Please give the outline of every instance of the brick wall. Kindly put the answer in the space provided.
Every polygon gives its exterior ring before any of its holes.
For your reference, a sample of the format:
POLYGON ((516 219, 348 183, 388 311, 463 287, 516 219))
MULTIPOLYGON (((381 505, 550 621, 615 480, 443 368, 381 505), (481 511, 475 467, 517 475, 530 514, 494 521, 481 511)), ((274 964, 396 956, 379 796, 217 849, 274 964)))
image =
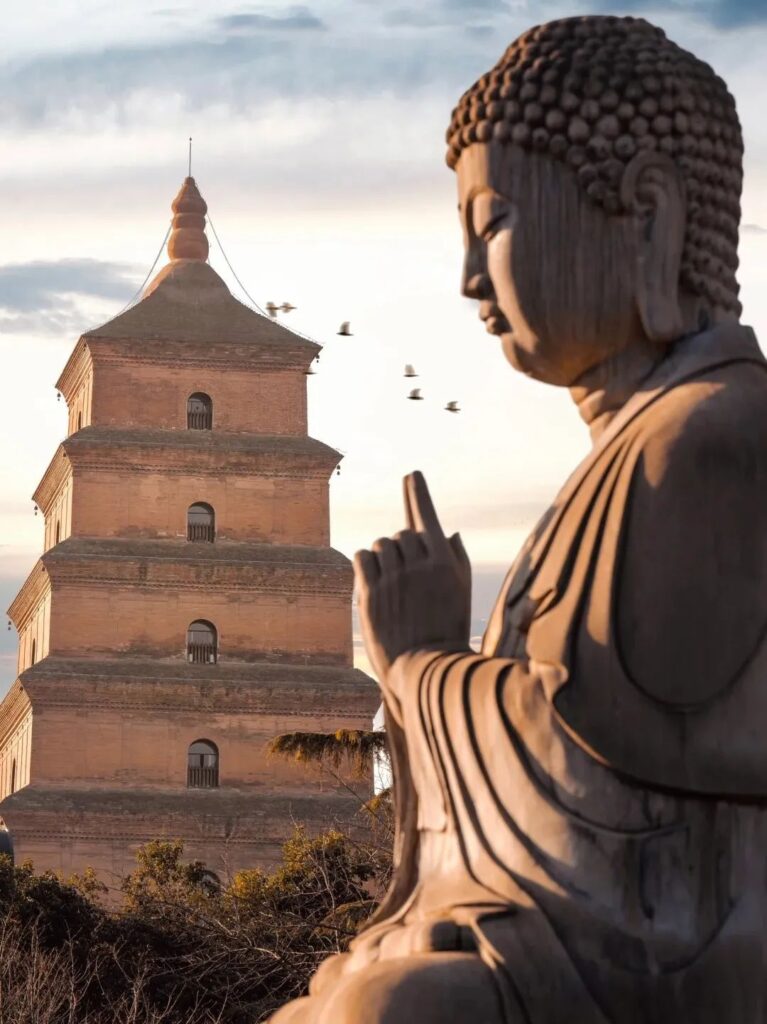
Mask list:
POLYGON ((6 738, 5 742, 0 749, 0 800, 30 783, 31 750, 32 746, 32 708, 26 714, 6 738))
POLYGON ((187 429, 187 398, 195 392, 206 393, 213 401, 213 430, 273 434, 304 435, 307 429, 306 378, 299 370, 232 369, 227 367, 190 367, 180 363, 177 367, 127 362, 95 362, 91 422, 93 426, 146 427, 187 429))
POLYGON ((187 537, 187 509, 193 502, 205 502, 215 509, 216 538, 242 541, 323 546, 329 544, 328 485, 326 480, 226 474, 220 476, 150 472, 133 472, 77 469, 75 485, 74 532, 76 536, 105 537, 187 537))
POLYGON ((49 588, 38 602, 36 607, 19 634, 19 644, 17 670, 20 674, 25 669, 48 655, 50 650, 50 628, 52 604, 52 596, 49 588))
POLYGON ((350 666, 352 658, 349 596, 319 593, 288 595, 254 591, 212 592, 204 587, 174 590, 110 585, 63 585, 57 585, 52 608, 50 651, 57 655, 91 657, 126 654, 134 656, 185 659, 186 632, 190 622, 200 619, 212 622, 218 631, 220 660, 248 660, 270 654, 309 657, 350 666))
MULTIPOLYGON (((190 744, 202 738, 215 744, 219 751, 219 789, 250 787, 254 793, 263 792, 302 795, 319 781, 320 773, 317 767, 298 765, 268 754, 268 742, 284 732, 317 730, 317 720, 309 716, 222 714, 214 710, 176 713, 96 709, 48 708, 36 718, 34 740, 34 784, 67 780, 67 785, 110 788, 120 787, 161 787, 187 791, 187 755, 190 744)), ((369 728, 370 719, 364 706, 356 717, 350 716, 343 724, 350 728, 369 728)))

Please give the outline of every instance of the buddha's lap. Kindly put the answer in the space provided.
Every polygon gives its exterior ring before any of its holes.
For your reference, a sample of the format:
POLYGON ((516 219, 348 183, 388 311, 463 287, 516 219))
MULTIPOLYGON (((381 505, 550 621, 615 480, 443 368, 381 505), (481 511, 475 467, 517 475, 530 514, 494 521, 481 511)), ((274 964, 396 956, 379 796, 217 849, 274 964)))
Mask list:
POLYGON ((286 1006, 271 1019, 270 1024, 412 1024, 506 1024, 493 974, 475 954, 438 952, 378 961, 364 970, 343 974, 333 970, 319 992, 312 986, 313 994, 286 1006))

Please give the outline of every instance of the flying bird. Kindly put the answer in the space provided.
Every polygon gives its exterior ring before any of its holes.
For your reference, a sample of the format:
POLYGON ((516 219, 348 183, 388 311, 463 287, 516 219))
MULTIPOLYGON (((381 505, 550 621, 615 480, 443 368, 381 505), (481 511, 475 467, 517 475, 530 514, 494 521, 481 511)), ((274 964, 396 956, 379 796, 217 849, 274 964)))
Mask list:
POLYGON ((352 336, 352 332, 350 330, 350 321, 343 321, 337 334, 343 336, 352 336))
POLYGON ((458 405, 458 401, 448 401, 445 407, 444 406, 445 410, 453 413, 457 413, 461 411, 458 405))
POLYGON ((414 367, 410 364, 406 364, 404 373, 404 377, 409 378, 415 377, 419 375, 415 371, 414 367))
POLYGON ((298 308, 288 302, 283 302, 281 306, 279 307, 284 313, 288 313, 296 308, 298 308))
POLYGON ((271 318, 275 318, 280 307, 273 302, 269 301, 271 302, 267 302, 265 308, 268 314, 271 318))
POLYGON ((411 390, 407 397, 410 400, 423 400, 423 396, 420 393, 420 388, 416 388, 411 390))

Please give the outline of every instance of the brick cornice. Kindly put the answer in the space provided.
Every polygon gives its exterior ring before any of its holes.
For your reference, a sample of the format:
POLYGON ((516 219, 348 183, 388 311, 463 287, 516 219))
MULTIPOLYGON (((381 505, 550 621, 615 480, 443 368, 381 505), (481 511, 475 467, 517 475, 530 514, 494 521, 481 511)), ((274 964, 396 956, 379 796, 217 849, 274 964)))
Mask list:
POLYGON ((333 448, 313 438, 278 435, 218 435, 213 444, 203 433, 167 430, 117 430, 88 427, 65 439, 58 447, 32 497, 42 512, 46 514, 70 476, 79 470, 108 471, 124 469, 131 475, 160 473, 165 476, 219 476, 223 473, 232 476, 259 476, 270 479, 326 480, 343 456, 333 448), (190 444, 186 433, 201 434, 199 445, 190 444))
POLYGON ((87 427, 66 439, 62 444, 65 454, 76 468, 99 469, 123 467, 133 472, 160 472, 173 475, 189 473, 206 474, 258 475, 302 479, 310 477, 325 479, 342 458, 342 454, 323 442, 304 435, 231 434, 215 432, 162 429, 125 429, 101 427, 87 427))
MULTIPOLYGON (((242 476, 251 477, 255 475, 267 479, 285 479, 300 480, 315 479, 328 482, 331 470, 327 468, 307 468, 299 467, 288 469, 265 466, 254 459, 255 466, 246 466, 242 460, 238 466, 229 465, 223 460, 216 465, 202 466, 197 463, 192 465, 174 466, 163 465, 159 460, 155 463, 148 462, 138 463, 127 458, 123 461, 125 468, 130 470, 130 475, 162 473, 163 476, 207 476, 220 477, 224 471, 229 476, 242 476)), ((98 471, 123 468, 117 458, 110 459, 105 452, 101 458, 78 461, 78 469, 98 471)))
POLYGON ((265 594, 335 597, 349 599, 352 589, 351 572, 340 569, 319 571, 315 566, 299 570, 289 568, 274 572, 262 566, 226 567, 217 571, 211 566, 207 572, 194 576, 182 567, 164 563, 152 565, 152 573, 146 564, 120 565, 94 561, 88 564, 58 563, 51 573, 54 589, 59 586, 74 587, 135 587, 144 590, 221 593, 255 592, 265 594))
POLYGON ((380 701, 377 687, 368 676, 349 683, 352 670, 339 666, 338 681, 318 679, 314 685, 292 683, 289 678, 280 686, 254 678, 249 682, 236 684, 215 678, 215 667, 199 680, 142 679, 114 677, 107 679, 79 679, 51 676, 34 678, 27 672, 23 679, 34 709, 82 709, 112 711, 150 711, 155 715, 174 715, 186 713, 248 717, 262 715, 319 720, 350 728, 369 728, 380 701))
POLYGON ((214 348, 203 342, 163 337, 143 337, 139 340, 129 337, 101 338, 88 335, 87 342, 96 368, 100 364, 140 364, 177 368, 180 362, 186 367, 209 369, 236 369, 249 370, 258 369, 265 372, 290 370, 303 371, 323 348, 313 341, 296 337, 295 341, 282 340, 272 343, 226 343, 214 348))
POLYGON ((190 843, 218 840, 224 846, 271 846, 282 843, 292 830, 292 821, 301 821, 316 827, 325 827, 336 815, 348 817, 358 808, 358 799, 347 793, 321 793, 315 781, 314 792, 300 795, 264 794, 256 786, 208 791, 134 789, 106 790, 45 789, 41 784, 25 787, 0 803, 0 814, 17 840, 41 839, 50 841, 78 839, 109 843, 115 840, 134 843, 170 836, 183 838, 190 843))
POLYGON ((138 587, 142 589, 195 591, 252 592, 306 595, 327 595, 348 598, 352 588, 352 574, 350 561, 335 549, 263 544, 257 545, 231 541, 208 546, 167 539, 147 541, 69 538, 45 553, 38 563, 49 576, 54 589, 60 586, 138 587))

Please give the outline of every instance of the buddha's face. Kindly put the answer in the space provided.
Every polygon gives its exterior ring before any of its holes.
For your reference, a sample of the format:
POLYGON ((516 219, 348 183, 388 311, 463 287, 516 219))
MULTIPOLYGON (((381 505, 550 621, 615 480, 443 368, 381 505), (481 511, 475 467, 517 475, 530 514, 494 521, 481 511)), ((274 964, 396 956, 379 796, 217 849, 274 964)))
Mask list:
POLYGON ((569 168, 549 158, 528 154, 511 145, 475 143, 463 151, 457 165, 460 215, 464 232, 465 258, 462 288, 464 295, 479 300, 479 314, 489 333, 500 336, 504 353, 513 367, 532 377, 555 385, 570 386, 585 372, 643 334, 634 302, 636 253, 635 232, 629 217, 608 216, 583 196, 569 168))

